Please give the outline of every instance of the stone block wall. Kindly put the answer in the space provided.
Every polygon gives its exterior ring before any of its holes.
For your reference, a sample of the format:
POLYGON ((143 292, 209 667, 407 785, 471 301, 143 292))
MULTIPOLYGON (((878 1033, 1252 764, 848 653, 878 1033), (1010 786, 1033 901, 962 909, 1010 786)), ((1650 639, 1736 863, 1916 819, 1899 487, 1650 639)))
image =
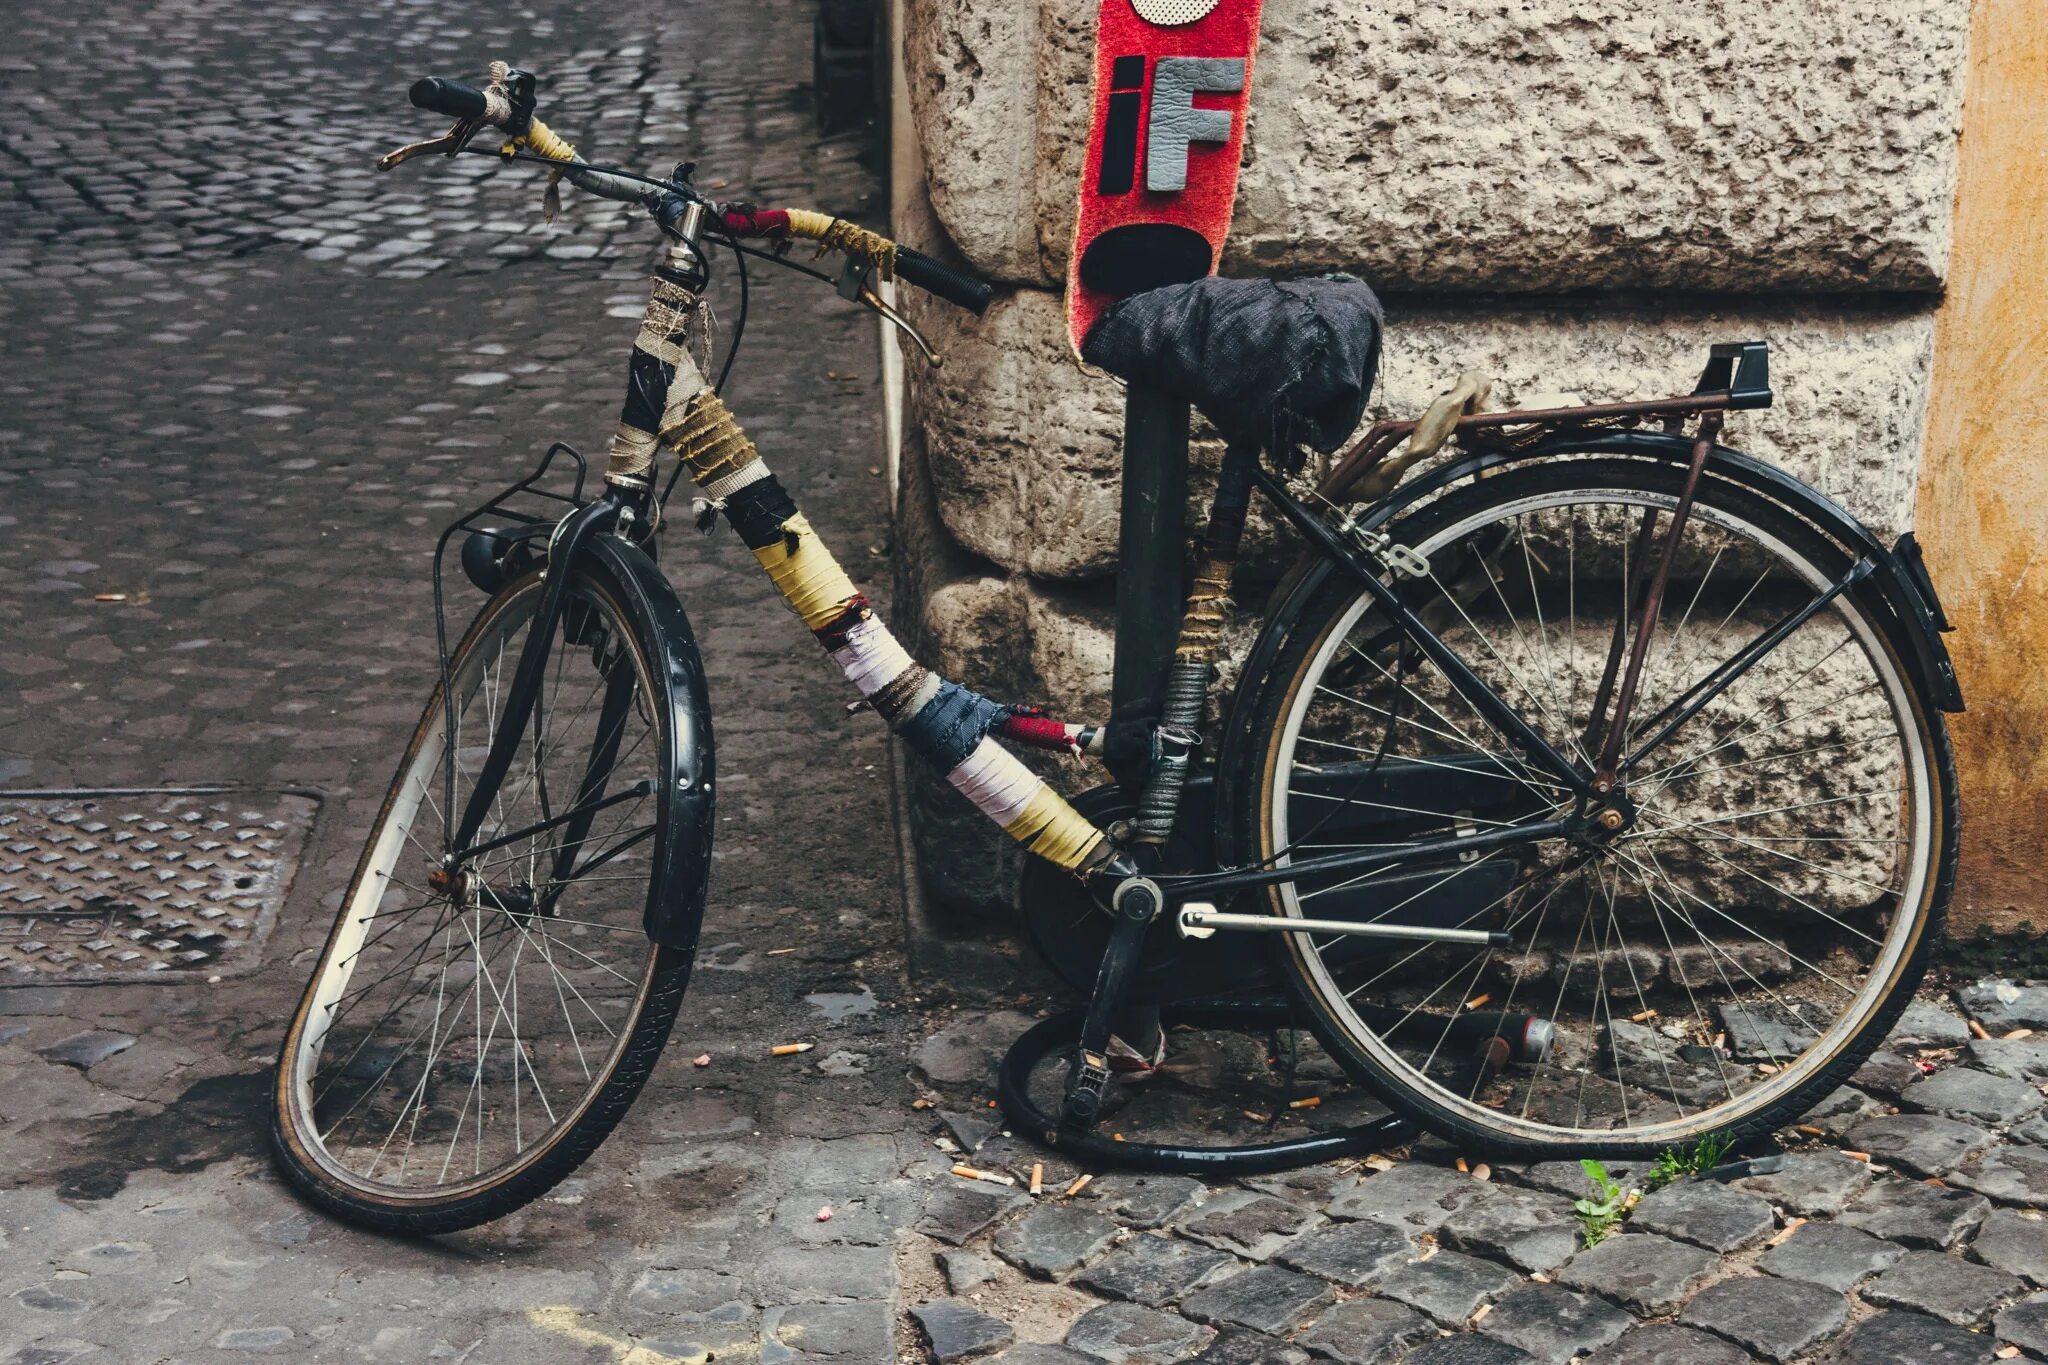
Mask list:
MULTIPOLYGON (((1730 442, 1778 462, 1835 496, 1888 537, 1911 526, 1926 418, 1934 316, 1948 263, 1969 0, 1711 0, 1677 7, 1626 0, 1266 0, 1236 213, 1224 274, 1356 272, 1383 292, 1390 319, 1373 416, 1414 413, 1461 369, 1495 375, 1494 405, 1656 396, 1690 387, 1709 342, 1761 337, 1772 342, 1776 407, 1733 422, 1730 442)), ((903 72, 897 163, 899 236, 1004 282, 1003 294, 983 319, 913 303, 915 317, 947 358, 941 371, 907 366, 899 614, 912 617, 936 659, 995 692, 1088 715, 1107 695, 1116 552, 1121 389, 1067 352, 1060 299, 1085 135, 1096 0, 898 0, 903 72)), ((914 805, 926 887, 940 903, 985 909, 1006 897, 1005 852, 941 792, 923 791, 914 805)), ((1057 771, 1070 787, 1098 780, 1077 764, 1057 771)), ((1257 572, 1237 598, 1256 613, 1257 572)), ((1214 443, 1197 442, 1197 464, 1214 466, 1214 443)))

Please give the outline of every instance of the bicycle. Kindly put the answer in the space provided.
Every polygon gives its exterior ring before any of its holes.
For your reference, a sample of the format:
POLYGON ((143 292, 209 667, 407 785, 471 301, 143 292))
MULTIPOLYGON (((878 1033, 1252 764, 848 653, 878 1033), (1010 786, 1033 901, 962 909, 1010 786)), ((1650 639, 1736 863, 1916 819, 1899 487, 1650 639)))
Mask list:
POLYGON ((1727 415, 1771 402, 1763 344, 1716 345, 1695 391, 1669 399, 1486 413, 1468 383, 1417 420, 1380 422, 1320 479, 1307 483, 1242 439, 1227 448, 1175 658, 1154 715, 1081 725, 989 699, 914 662, 840 568, 718 396, 742 334, 748 260, 800 269, 921 338, 876 290, 892 278, 979 313, 989 286, 867 230, 822 214, 709 200, 684 165, 665 178, 585 162, 535 116, 535 77, 497 63, 485 88, 424 79, 410 100, 456 120, 446 135, 384 158, 460 152, 492 128, 500 158, 543 165, 585 192, 644 206, 664 237, 601 490, 587 496, 583 457, 558 444, 534 473, 447 527, 435 549, 437 623, 449 544, 487 600, 452 650, 439 623, 440 673, 280 1050, 272 1145, 290 1183, 329 1212, 386 1231, 441 1233, 500 1217, 556 1185, 603 1141, 648 1078, 685 993, 704 910, 715 790, 710 702, 687 616, 654 558, 664 510, 682 472, 693 478, 700 523, 727 520, 872 710, 1031 855, 1031 877, 1062 879, 1093 1000, 1066 1062, 1051 1141, 1087 1133, 1111 1080, 1110 1036, 1122 1006, 1232 977, 1256 943, 1322 1047, 1401 1117, 1495 1157, 1626 1156, 1770 1132, 1842 1082, 1898 1018, 1925 968, 1951 893, 1960 820, 1943 712, 1961 709, 1939 606, 1910 534, 1889 549, 1822 494, 1718 442, 1727 415), (1211 746, 1204 741, 1226 596, 1251 493, 1262 495, 1303 544, 1300 561, 1275 592, 1211 746), (691 351, 713 247, 733 253, 743 306, 716 385, 691 351), (1136 755, 1135 795, 1105 787, 1069 803, 1001 742, 1075 756, 1136 755), (786 257, 797 239, 842 258, 837 276, 786 257), (1411 479, 1407 467, 1455 439, 1462 453, 1411 479), (657 491, 656 458, 665 447, 679 462, 657 491))

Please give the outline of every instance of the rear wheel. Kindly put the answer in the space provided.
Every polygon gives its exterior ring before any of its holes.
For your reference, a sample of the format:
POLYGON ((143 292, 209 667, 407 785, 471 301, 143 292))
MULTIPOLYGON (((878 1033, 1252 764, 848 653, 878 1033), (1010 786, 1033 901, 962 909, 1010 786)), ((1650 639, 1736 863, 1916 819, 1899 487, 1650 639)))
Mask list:
POLYGON ((489 602, 451 656, 452 731, 437 688, 387 797, 282 1048, 276 1090, 272 1144, 282 1169, 300 1191, 333 1214, 382 1230, 419 1234, 451 1231, 497 1218, 541 1195, 581 1163, 624 1114, 660 1054, 687 981, 690 956, 650 944, 643 931, 670 719, 643 643, 607 580, 591 570, 570 586, 527 738, 496 793, 475 847, 546 825, 471 858, 451 877, 442 860, 489 746, 542 589, 537 574, 514 583, 489 602), (442 763, 453 742, 453 791, 442 763))
MULTIPOLYGON (((1314 885, 1281 884, 1268 894, 1274 915, 1506 931, 1512 947, 1479 949, 1303 933, 1282 935, 1286 974, 1325 1046, 1395 1107, 1437 1132, 1498 1155, 1644 1155, 1716 1133, 1747 1137, 1787 1123, 1841 1082, 1877 1045, 1918 984, 1946 913, 1958 827, 1952 760, 1940 715, 1918 694, 1889 621, 1866 588, 1851 588, 1814 613, 1622 776, 1622 829, 1314 885), (1502 1012, 1539 1019, 1528 1060, 1488 1074, 1473 1061, 1502 1012)), ((1281 864, 1316 853, 1534 823, 1573 813, 1571 792, 1527 763, 1389 624, 1368 594, 1336 574, 1299 614, 1273 668, 1243 696, 1232 764, 1246 775, 1234 815, 1239 850, 1281 864)), ((1646 547, 1660 543, 1684 470, 1643 460, 1563 460, 1511 470, 1437 498, 1389 529, 1430 564, 1401 590, 1433 629, 1541 734, 1591 772, 1618 629, 1640 607, 1646 547)), ((1704 483, 1664 597, 1623 754, 1635 751, 1712 670, 1843 579, 1849 558, 1785 509, 1710 476, 1704 483)))

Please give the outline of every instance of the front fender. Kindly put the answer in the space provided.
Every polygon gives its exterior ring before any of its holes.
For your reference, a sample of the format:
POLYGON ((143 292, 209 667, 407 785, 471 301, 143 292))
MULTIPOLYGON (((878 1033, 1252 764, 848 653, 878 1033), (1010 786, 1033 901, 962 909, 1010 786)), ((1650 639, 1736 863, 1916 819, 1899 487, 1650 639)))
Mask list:
POLYGON ((669 582, 644 551, 618 536, 597 536, 586 552, 601 565, 650 653, 658 704, 666 708, 671 720, 661 768, 667 788, 657 806, 652 875, 644 922, 649 939, 664 947, 695 952, 705 907, 714 827, 714 742, 705 669, 689 621, 669 582))

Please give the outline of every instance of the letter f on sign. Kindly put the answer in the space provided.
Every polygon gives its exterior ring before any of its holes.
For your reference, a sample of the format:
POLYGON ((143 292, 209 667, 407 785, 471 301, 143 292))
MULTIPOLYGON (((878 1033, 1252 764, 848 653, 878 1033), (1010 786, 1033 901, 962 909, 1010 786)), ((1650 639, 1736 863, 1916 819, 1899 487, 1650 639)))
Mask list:
POLYGON ((1194 93, 1236 93, 1243 89, 1246 62, 1241 58, 1162 57, 1156 63, 1146 139, 1146 188, 1151 191, 1179 191, 1185 189, 1191 142, 1229 142, 1235 114, 1229 110, 1195 108, 1193 102, 1194 93))

